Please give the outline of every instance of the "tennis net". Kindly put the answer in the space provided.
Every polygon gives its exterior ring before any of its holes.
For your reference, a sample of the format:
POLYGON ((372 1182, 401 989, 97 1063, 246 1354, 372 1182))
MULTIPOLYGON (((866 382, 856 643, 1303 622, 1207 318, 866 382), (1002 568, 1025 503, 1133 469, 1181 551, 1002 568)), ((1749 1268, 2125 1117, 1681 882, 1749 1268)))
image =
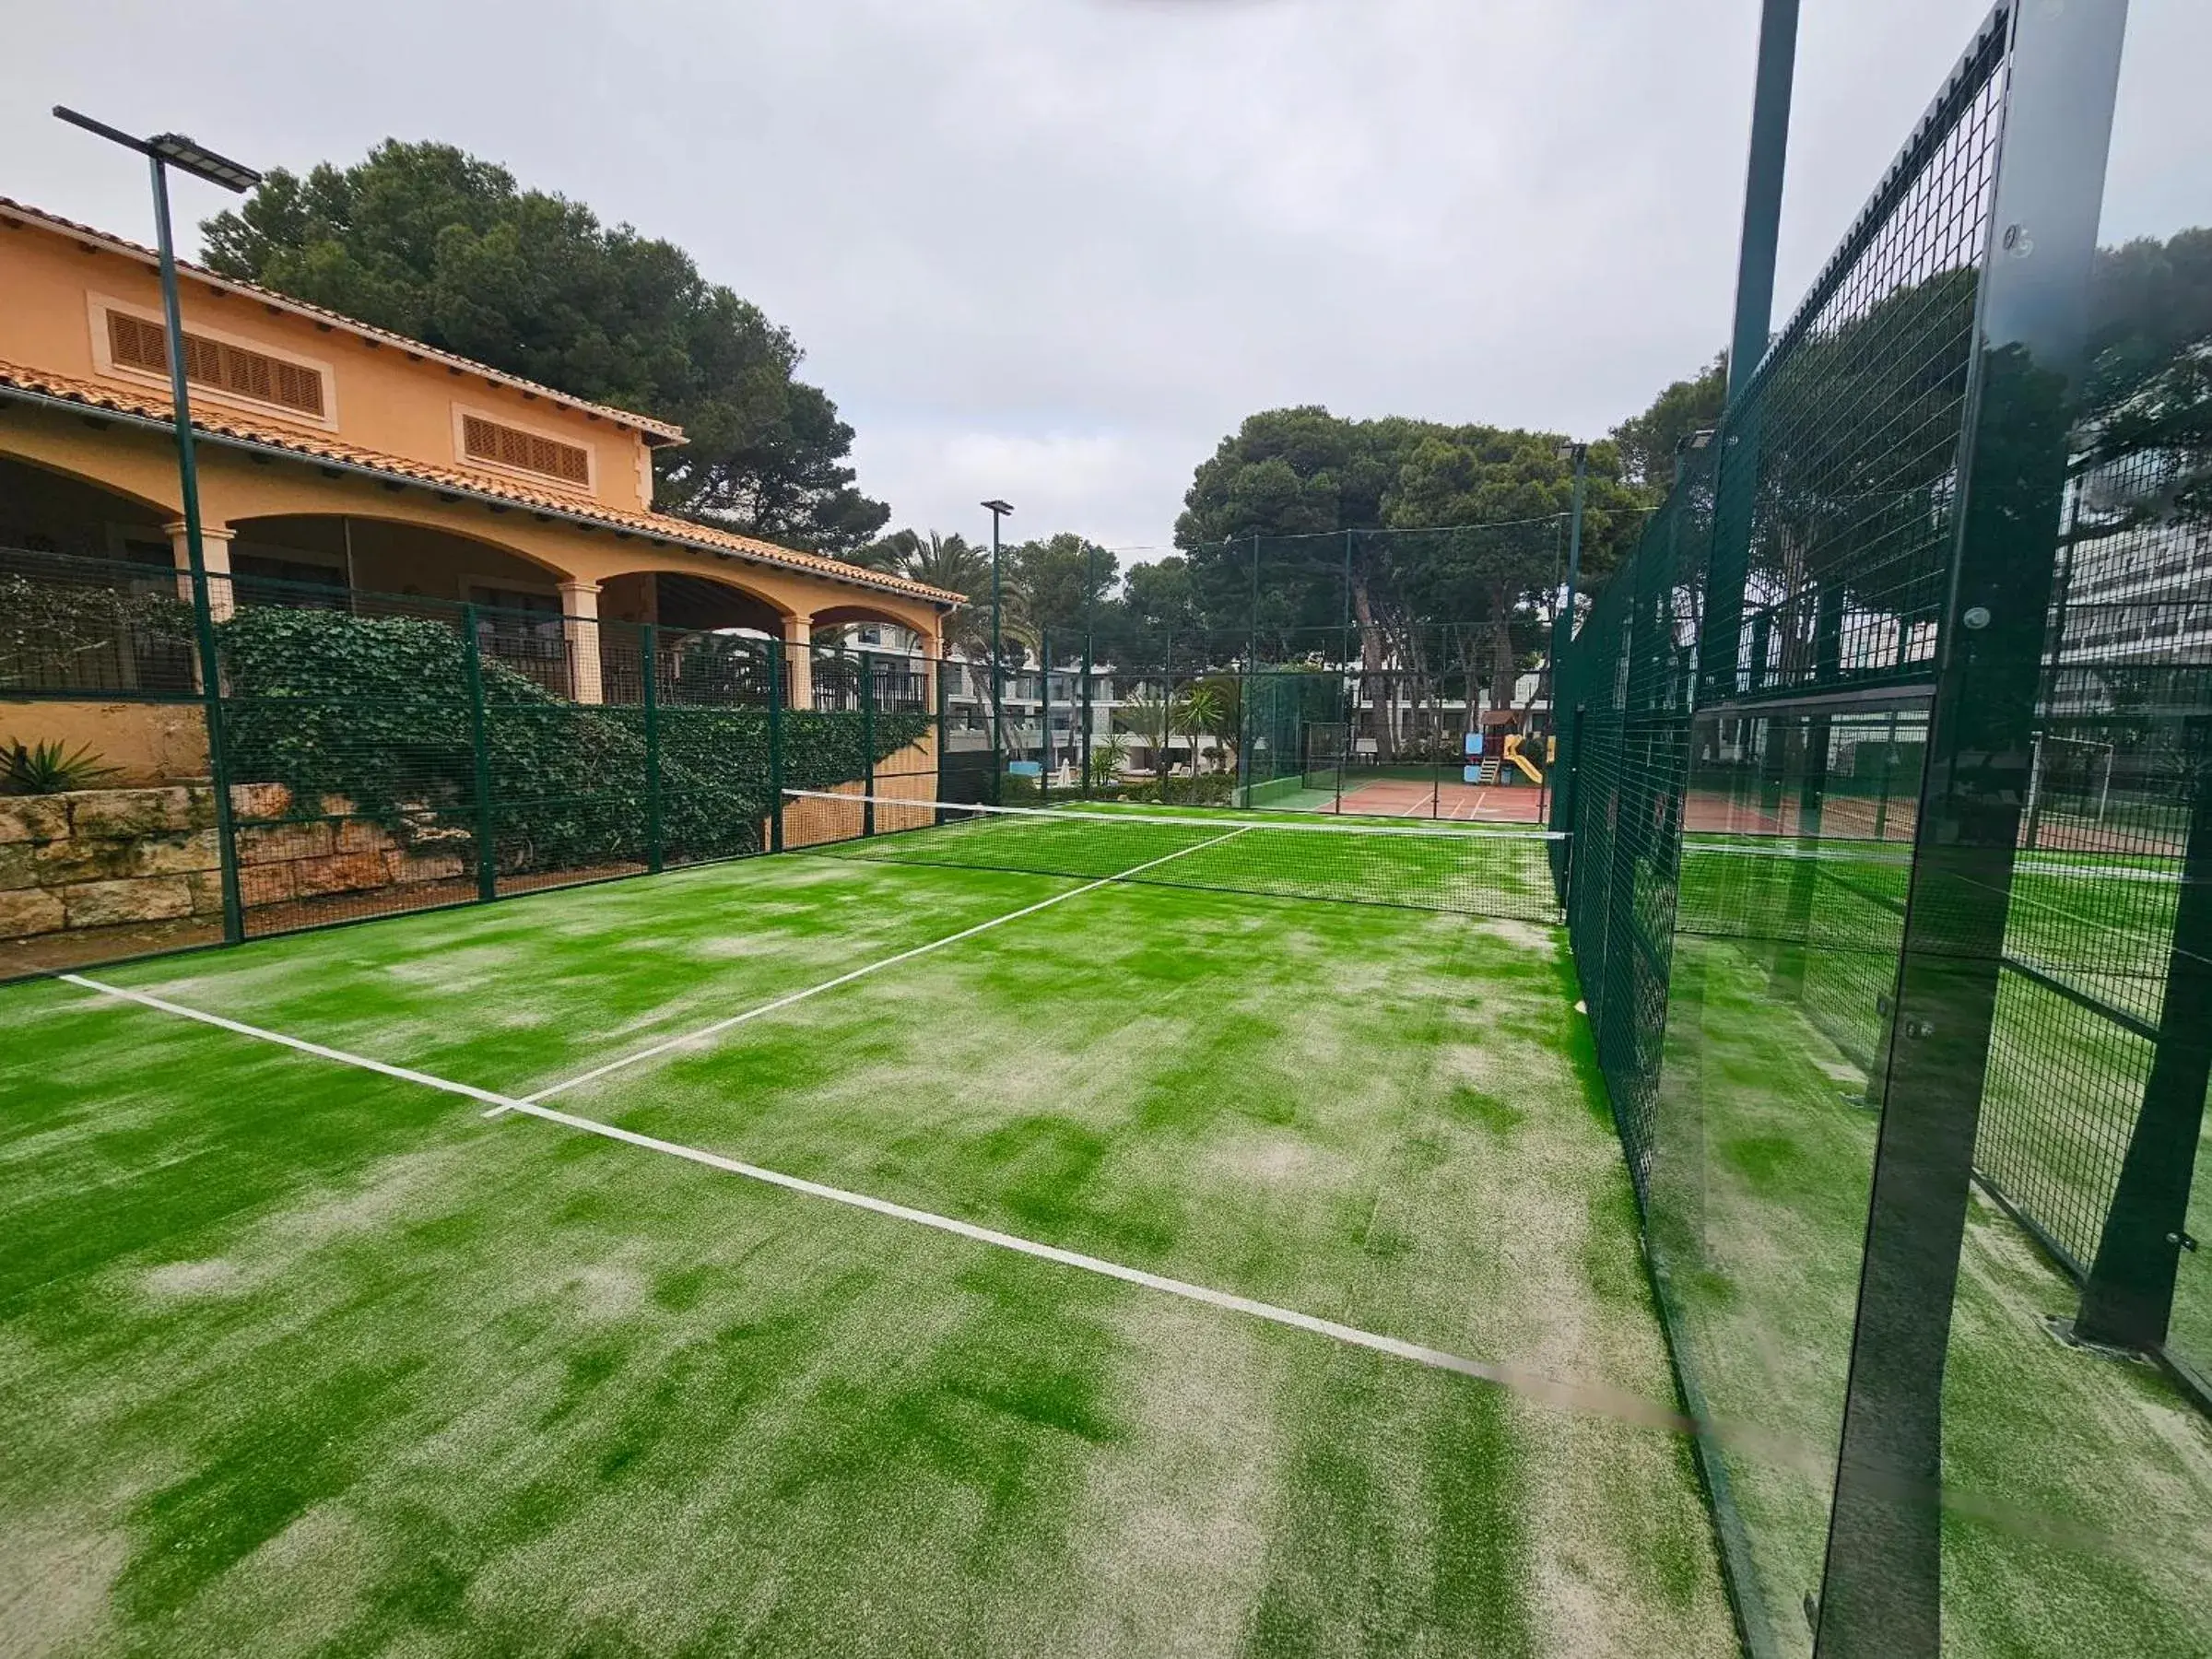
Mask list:
POLYGON ((785 845, 813 853, 889 863, 998 870, 1287 898, 1400 907, 1559 924, 1562 919, 1553 886, 1552 852, 1564 837, 1543 831, 1244 818, 1214 814, 1167 815, 1107 807, 1001 807, 830 792, 786 790, 785 845))

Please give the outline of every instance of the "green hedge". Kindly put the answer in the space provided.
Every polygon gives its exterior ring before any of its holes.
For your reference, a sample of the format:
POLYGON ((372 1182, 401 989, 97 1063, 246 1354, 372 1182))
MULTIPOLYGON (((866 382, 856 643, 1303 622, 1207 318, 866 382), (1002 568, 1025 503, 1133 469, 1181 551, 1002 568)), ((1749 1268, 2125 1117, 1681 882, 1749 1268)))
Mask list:
POLYGON ((1192 777, 1171 777, 1122 785, 1093 792, 1097 798, 1131 802, 1179 805, 1227 805, 1234 801, 1236 782, 1233 773, 1208 773, 1192 777))
MULTIPOLYGON (((406 845, 432 831, 475 830, 475 763, 465 639, 444 622, 259 606, 241 612, 219 628, 229 688, 224 725, 231 779, 287 785, 294 818, 321 817, 323 796, 341 796, 406 845)), ((500 868, 536 871, 644 861, 648 841, 646 712, 641 706, 572 705, 498 662, 482 660, 483 721, 500 868)), ((697 858, 759 851, 759 826, 772 806, 766 710, 676 705, 657 709, 664 844, 670 857, 697 858)), ((867 749, 860 713, 791 712, 782 720, 783 777, 790 788, 827 788, 863 777, 867 749)), ((874 748, 878 761, 924 735, 931 725, 926 715, 886 712, 877 715, 874 748)))

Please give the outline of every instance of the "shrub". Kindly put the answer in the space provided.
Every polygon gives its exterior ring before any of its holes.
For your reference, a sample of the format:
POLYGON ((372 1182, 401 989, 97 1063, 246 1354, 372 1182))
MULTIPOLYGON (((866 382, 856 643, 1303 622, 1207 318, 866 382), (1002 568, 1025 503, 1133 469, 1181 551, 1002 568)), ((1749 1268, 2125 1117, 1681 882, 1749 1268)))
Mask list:
POLYGON ((118 769, 103 763, 98 755, 88 747, 70 751, 59 741, 30 746, 18 740, 0 751, 0 794, 43 795, 95 787, 117 775, 118 769))
MULTIPOLYGON (((293 816, 320 817, 323 796, 341 796, 406 845, 431 831, 475 830, 476 767, 465 639, 448 624, 401 618, 359 618, 342 612, 260 607, 241 611, 219 629, 229 690, 224 706, 229 771, 234 780, 281 782, 291 791, 293 816)), ((502 664, 482 660, 485 750, 502 869, 561 869, 643 860, 647 850, 647 745, 642 707, 570 704, 502 664)), ((664 844, 674 856, 695 858, 753 851, 772 802, 765 709, 673 704, 657 710, 664 844)), ((784 780, 791 788, 824 788, 858 779, 866 769, 861 714, 793 712, 783 719, 784 780)), ((876 717, 876 759, 885 759, 928 731, 926 716, 885 712, 876 717)))
POLYGON ((1164 780, 1155 779, 1124 786, 1114 797, 1124 801, 1180 805, 1225 805, 1233 802, 1236 782, 1232 773, 1207 773, 1194 777, 1170 777, 1164 780))

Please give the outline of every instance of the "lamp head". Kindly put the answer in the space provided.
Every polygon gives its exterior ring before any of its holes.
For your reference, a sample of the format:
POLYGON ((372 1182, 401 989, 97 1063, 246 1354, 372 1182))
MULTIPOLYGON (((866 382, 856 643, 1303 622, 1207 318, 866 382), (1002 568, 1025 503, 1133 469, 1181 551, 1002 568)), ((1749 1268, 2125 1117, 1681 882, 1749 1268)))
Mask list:
POLYGON ((247 192, 262 182, 262 174, 205 147, 181 134, 162 134, 147 140, 148 149, 170 165, 236 193, 247 192))

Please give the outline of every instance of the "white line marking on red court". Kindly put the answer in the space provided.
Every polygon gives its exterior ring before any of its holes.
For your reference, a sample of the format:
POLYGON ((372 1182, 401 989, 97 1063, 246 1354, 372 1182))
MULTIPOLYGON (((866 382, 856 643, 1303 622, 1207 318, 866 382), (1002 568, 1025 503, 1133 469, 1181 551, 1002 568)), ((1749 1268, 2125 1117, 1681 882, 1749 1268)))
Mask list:
MULTIPOLYGON (((1162 856, 912 948, 620 1057, 520 1098, 534 1104, 584 1084, 677 1050, 694 1047, 735 1028, 849 983, 1126 879, 1156 866, 1221 843, 1246 832, 1241 829, 1162 856)), ((512 1107, 496 1105, 482 1115, 495 1118, 512 1107)))
POLYGON ((1419 1365, 1498 1384, 1554 1406, 1582 1410, 1642 1427, 1682 1432, 1698 1432, 1698 1424, 1672 1408, 1610 1387, 1565 1382, 1522 1368, 1477 1360, 1184 1280, 1174 1278, 859 1193, 834 1187, 693 1147, 254 1026, 74 973, 58 976, 82 988, 300 1053, 469 1099, 497 1103, 501 1109, 782 1189, 1334 1340, 1419 1365))

